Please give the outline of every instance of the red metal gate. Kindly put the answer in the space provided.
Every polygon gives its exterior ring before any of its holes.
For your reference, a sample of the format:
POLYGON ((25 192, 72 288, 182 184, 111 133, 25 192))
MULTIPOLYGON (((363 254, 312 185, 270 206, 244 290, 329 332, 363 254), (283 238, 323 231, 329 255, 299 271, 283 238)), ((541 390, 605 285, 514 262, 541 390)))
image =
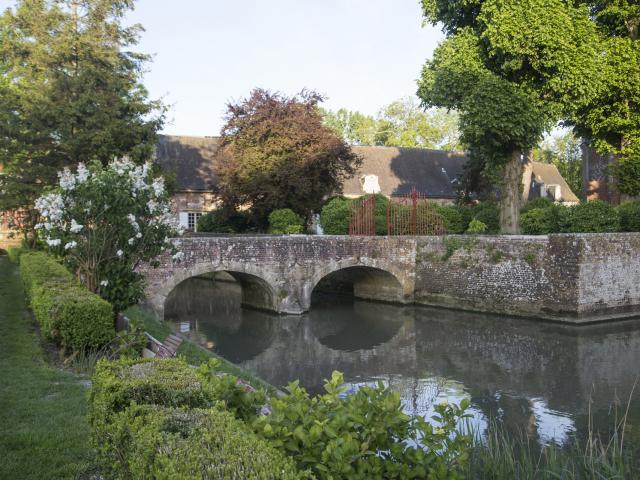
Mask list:
POLYGON ((352 201, 350 206, 349 235, 367 235, 371 236, 376 235, 375 216, 375 196, 368 196, 363 198, 352 201))
POLYGON ((393 197, 389 200, 387 211, 387 235, 391 236, 402 235, 444 235, 446 231, 443 218, 438 212, 434 203, 428 201, 426 196, 419 194, 414 188, 409 195, 405 196, 393 197))

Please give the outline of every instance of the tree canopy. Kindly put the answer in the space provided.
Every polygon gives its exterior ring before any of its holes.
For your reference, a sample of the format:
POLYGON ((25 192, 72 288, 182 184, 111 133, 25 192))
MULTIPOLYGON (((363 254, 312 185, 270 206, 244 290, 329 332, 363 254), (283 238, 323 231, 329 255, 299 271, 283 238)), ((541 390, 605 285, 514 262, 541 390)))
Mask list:
POLYGON ((428 23, 441 23, 447 36, 424 66, 417 93, 426 107, 438 106, 459 111, 462 143, 468 148, 485 173, 501 179, 501 222, 504 233, 518 232, 521 175, 524 163, 530 158, 529 152, 541 141, 543 134, 560 120, 574 114, 577 104, 596 95, 598 36, 587 8, 560 0, 533 0, 511 1, 487 0, 422 0, 423 12, 428 23))
POLYGON ((33 201, 45 187, 55 183, 57 172, 67 166, 98 159, 104 165, 115 157, 126 157, 139 162, 149 157, 156 142, 156 132, 163 123, 164 108, 159 101, 150 100, 140 80, 149 57, 131 50, 137 43, 142 26, 122 26, 123 17, 133 6, 133 0, 19 0, 15 8, 6 10, 0 17, 0 161, 4 173, 0 178, 0 209, 21 208, 33 214, 33 201))
POLYGON ((351 145, 368 145, 431 148, 450 150, 460 149, 457 114, 443 109, 434 108, 426 111, 411 97, 406 97, 393 102, 380 109, 376 116, 366 115, 356 111, 350 111, 344 108, 335 111, 321 110, 325 124, 333 129, 351 145))
POLYGON ((360 160, 346 143, 330 128, 324 125, 318 107, 323 97, 313 91, 303 91, 297 95, 289 97, 261 89, 254 89, 248 98, 228 105, 225 124, 222 130, 217 166, 220 193, 226 206, 230 208, 249 207, 255 223, 265 228, 268 214, 275 209, 289 208, 306 218, 314 211, 319 211, 323 200, 326 196, 339 191, 344 179, 354 174, 360 160))

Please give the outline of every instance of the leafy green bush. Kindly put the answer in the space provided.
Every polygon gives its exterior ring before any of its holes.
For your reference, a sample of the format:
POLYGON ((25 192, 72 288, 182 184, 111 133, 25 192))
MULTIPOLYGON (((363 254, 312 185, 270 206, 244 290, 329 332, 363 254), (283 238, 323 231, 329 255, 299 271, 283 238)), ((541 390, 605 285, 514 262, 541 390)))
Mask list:
POLYGON ((469 224, 466 233, 471 234, 483 234, 487 232, 487 225, 481 221, 474 218, 469 224))
POLYGON ((59 343, 66 348, 75 351, 98 348, 115 336, 113 310, 110 304, 97 295, 90 292, 78 284, 68 270, 47 254, 41 252, 23 253, 20 258, 20 268, 25 290, 36 319, 47 337, 59 343))
POLYGON ((343 197, 334 197, 323 206, 320 216, 320 222, 324 233, 328 235, 344 235, 348 234, 350 217, 351 213, 349 200, 343 197))
POLYGON ((520 222, 522 233, 530 235, 537 235, 555 233, 559 231, 558 226, 558 214, 556 208, 534 208, 527 211, 521 215, 520 222))
POLYGON ((303 232, 304 228, 304 222, 302 218, 292 210, 288 208, 278 209, 271 212, 268 217, 269 223, 269 232, 275 234, 298 234, 303 232))
POLYGON ((569 228, 570 232, 577 233, 587 233, 614 232, 619 229, 620 223, 618 213, 614 207, 608 203, 600 200, 596 200, 577 205, 572 207, 569 228))
POLYGON ((471 213, 473 218, 485 224, 487 228, 485 233, 492 234, 500 233, 500 213, 499 208, 496 204, 489 202, 483 202, 471 207, 471 213))
POLYGON ((207 213, 199 218, 197 228, 199 232, 218 233, 228 233, 233 234, 238 233, 242 233, 253 230, 253 228, 248 211, 244 212, 230 211, 226 209, 220 208, 207 213))
POLYGON ((376 235, 387 235, 387 212, 389 201, 387 197, 381 194, 374 194, 375 201, 374 212, 376 235))
POLYGON ((550 208, 555 205, 554 202, 547 198, 543 197, 539 197, 532 200, 528 201, 522 206, 521 211, 522 214, 526 213, 534 209, 546 209, 550 208))
POLYGON ((620 220, 620 227, 621 231, 630 232, 640 232, 640 201, 635 201, 631 202, 626 202, 618 206, 617 209, 620 220))
POLYGON ((278 449, 292 457, 301 471, 310 470, 317 479, 360 478, 409 479, 414 478, 461 478, 467 462, 469 438, 457 430, 457 421, 464 417, 468 401, 464 400, 460 408, 449 405, 436 405, 438 427, 428 423, 420 417, 413 418, 403 413, 399 394, 379 384, 375 387, 362 387, 355 393, 344 396, 344 380, 341 374, 334 372, 331 379, 325 383, 326 394, 312 397, 295 382, 289 384, 286 395, 271 400, 272 415, 258 417, 254 423, 254 430, 278 449))
POLYGON ((185 410, 146 405, 142 406, 134 405, 116 416, 107 429, 105 448, 113 453, 112 472, 116 478, 128 479, 147 478, 161 479, 190 478, 270 480, 309 478, 297 472, 293 462, 266 442, 255 435, 249 428, 230 413, 216 409, 195 409, 185 410))
POLYGON ((466 217, 461 207, 456 205, 448 205, 446 206, 438 206, 437 211, 443 218, 447 233, 454 234, 461 234, 465 232, 468 226, 469 221, 466 217))

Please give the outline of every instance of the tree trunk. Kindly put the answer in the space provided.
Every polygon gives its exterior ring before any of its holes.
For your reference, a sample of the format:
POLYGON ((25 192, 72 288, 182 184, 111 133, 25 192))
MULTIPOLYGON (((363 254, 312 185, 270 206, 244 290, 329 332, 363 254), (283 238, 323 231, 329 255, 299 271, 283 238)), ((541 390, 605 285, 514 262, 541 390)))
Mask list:
POLYGON ((504 178, 501 195, 500 204, 500 226, 502 234, 520 234, 520 210, 522 202, 522 196, 521 189, 524 164, 520 150, 514 150, 508 162, 504 168, 504 178))

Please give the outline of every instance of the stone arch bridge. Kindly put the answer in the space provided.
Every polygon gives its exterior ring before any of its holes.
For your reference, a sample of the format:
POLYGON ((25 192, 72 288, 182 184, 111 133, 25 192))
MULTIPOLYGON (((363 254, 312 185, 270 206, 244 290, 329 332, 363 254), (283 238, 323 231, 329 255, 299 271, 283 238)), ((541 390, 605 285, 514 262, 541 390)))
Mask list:
POLYGON ((158 258, 159 268, 144 265, 139 270, 146 278, 145 294, 148 304, 163 317, 165 299, 179 283, 191 277, 222 271, 230 274, 241 284, 243 304, 279 313, 299 314, 310 309, 312 292, 320 285, 349 285, 355 297, 401 303, 412 303, 581 323, 640 316, 640 233, 617 233, 613 234, 564 234, 544 236, 405 236, 401 237, 325 236, 294 235, 290 236, 189 236, 178 239, 184 258, 176 263, 168 253, 158 258))
POLYGON ((189 278, 215 272, 226 272, 242 285, 242 300, 244 305, 280 313, 299 314, 310 309, 312 291, 320 282, 338 271, 353 284, 353 295, 359 298, 404 303, 412 303, 415 286, 416 240, 406 237, 291 236, 265 236, 190 236, 179 239, 179 247, 184 254, 182 260, 174 262, 168 254, 158 257, 160 264, 157 269, 146 265, 140 269, 146 278, 145 295, 148 303, 158 314, 163 315, 166 298, 178 284, 189 278))

